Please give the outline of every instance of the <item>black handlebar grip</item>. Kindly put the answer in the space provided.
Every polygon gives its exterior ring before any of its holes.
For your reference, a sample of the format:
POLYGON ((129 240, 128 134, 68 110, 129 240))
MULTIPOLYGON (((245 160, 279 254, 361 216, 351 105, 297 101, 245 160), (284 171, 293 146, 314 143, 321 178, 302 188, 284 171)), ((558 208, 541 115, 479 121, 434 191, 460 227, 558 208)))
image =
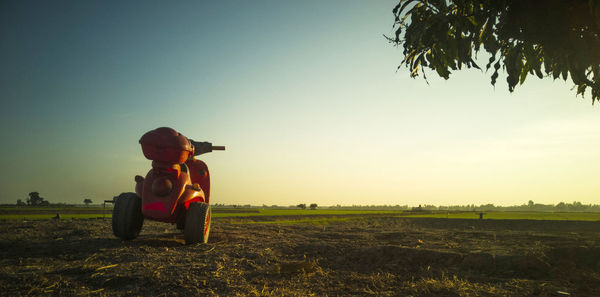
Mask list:
POLYGON ((194 156, 196 156, 202 154, 211 152, 214 150, 225 150, 225 146, 213 146, 212 143, 208 142, 198 142, 194 141, 191 139, 189 139, 190 143, 194 146, 194 156))

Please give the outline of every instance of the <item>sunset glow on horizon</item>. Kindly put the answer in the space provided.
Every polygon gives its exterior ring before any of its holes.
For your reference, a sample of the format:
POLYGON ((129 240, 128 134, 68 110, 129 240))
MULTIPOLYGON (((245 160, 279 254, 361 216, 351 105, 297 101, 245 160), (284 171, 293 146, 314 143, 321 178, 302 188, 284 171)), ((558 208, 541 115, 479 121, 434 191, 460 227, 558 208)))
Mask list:
POLYGON ((48 3, 6 1, 0 4, 0 81, 2 146, 0 152, 2 165, 0 203, 14 203, 34 190, 51 202, 81 203, 85 197, 97 203, 133 189, 135 174, 145 175, 152 163, 143 156, 138 140, 145 132, 163 126, 171 127, 190 138, 227 146, 227 151, 201 155, 212 172, 211 203, 289 206, 304 202, 322 205, 461 205, 470 204, 521 205, 530 200, 546 204, 579 201, 585 204, 599 204, 600 184, 594 176, 600 169, 600 109, 587 98, 576 97, 570 82, 531 78, 509 94, 502 73, 495 88, 489 84, 489 74, 474 70, 455 71, 447 82, 427 72, 429 85, 421 77, 411 80, 405 68, 396 69, 401 60, 401 50, 388 43, 382 35, 392 33, 394 1, 330 1, 182 2, 177 5, 159 1, 148 1, 125 4, 114 1, 95 2, 55 1, 48 3))

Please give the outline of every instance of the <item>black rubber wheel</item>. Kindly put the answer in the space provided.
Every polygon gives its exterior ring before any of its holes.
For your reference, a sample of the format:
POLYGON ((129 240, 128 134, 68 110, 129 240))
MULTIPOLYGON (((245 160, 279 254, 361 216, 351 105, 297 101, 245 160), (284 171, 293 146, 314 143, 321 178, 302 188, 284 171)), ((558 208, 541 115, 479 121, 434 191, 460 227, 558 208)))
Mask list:
POLYGON ((185 212, 182 212, 177 219, 176 224, 176 228, 179 230, 184 230, 185 224, 185 218, 186 220, 185 212))
POLYGON ((141 207, 142 203, 141 198, 134 193, 123 193, 116 197, 113 211, 112 222, 112 226, 114 235, 124 240, 130 240, 136 238, 140 232, 143 224, 144 218, 141 211, 141 207))
POLYGON ((187 211, 185 219, 184 236, 186 244, 203 243, 207 243, 210 231, 211 213, 211 208, 209 204, 200 202, 192 202, 187 211))

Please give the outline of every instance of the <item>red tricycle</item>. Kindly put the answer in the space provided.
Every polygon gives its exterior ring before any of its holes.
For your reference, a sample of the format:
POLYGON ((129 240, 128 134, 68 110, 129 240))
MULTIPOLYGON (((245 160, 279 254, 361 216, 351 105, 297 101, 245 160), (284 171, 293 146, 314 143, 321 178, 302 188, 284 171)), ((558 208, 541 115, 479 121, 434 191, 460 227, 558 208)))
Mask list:
POLYGON ((113 235, 125 240, 130 240, 137 237, 143 224, 144 218, 157 221, 176 224, 177 228, 183 231, 186 244, 199 243, 206 243, 209 235, 211 218, 210 197, 210 177, 207 165, 203 161, 195 159, 194 156, 218 150, 225 150, 225 146, 214 146, 208 142, 197 142, 187 138, 173 129, 162 127, 148 132, 143 135, 139 142, 145 157, 152 161, 152 168, 145 177, 135 175, 135 193, 123 193, 114 198, 114 206, 112 220, 113 235))

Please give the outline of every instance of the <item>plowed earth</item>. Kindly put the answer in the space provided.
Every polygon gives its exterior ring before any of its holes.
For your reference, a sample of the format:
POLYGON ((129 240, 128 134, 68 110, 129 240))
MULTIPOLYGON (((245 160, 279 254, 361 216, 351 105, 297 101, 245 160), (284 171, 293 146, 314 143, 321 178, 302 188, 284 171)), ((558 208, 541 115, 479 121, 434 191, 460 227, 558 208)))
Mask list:
POLYGON ((382 215, 342 217, 310 217, 315 220, 306 222, 307 216, 294 218, 305 220, 296 224, 276 222, 277 218, 214 218, 209 244, 185 245, 182 234, 172 225, 146 221, 139 237, 131 241, 122 241, 112 236, 111 221, 99 219, 82 220, 0 221, 0 296, 34 295, 102 295, 268 296, 570 296, 600 296, 600 222, 501 220, 419 219, 400 218, 382 215))

